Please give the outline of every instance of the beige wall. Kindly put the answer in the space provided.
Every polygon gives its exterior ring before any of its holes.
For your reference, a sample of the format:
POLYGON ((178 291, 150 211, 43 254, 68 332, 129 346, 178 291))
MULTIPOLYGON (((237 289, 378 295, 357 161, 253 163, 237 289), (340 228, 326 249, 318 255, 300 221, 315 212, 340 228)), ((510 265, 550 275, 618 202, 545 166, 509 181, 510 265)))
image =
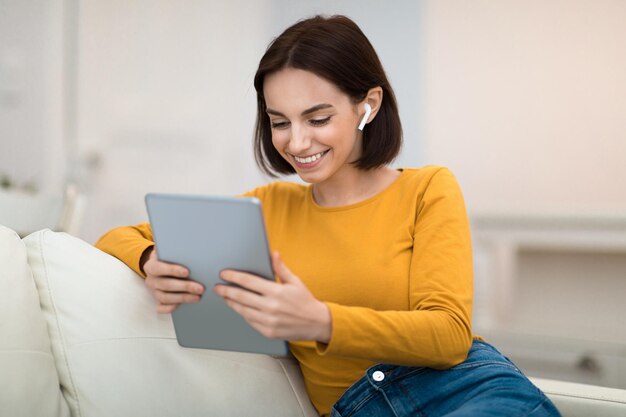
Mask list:
POLYGON ((462 182, 469 208, 473 211, 497 211, 526 213, 597 212, 626 213, 626 205, 626 79, 626 2, 622 0, 553 0, 549 1, 479 0, 469 1, 434 0, 423 3, 423 52, 421 82, 424 106, 421 121, 427 162, 450 166, 462 182))

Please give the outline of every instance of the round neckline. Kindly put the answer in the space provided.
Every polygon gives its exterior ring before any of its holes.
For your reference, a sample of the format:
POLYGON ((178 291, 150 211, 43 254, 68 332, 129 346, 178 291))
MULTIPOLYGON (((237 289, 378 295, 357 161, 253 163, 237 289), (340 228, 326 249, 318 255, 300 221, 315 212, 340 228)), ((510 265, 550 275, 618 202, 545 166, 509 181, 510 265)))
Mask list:
POLYGON ((319 211, 329 212, 338 211, 344 211, 356 208, 370 203, 380 198, 391 190, 397 187, 397 186, 407 175, 407 170, 403 168, 395 169, 401 173, 391 184, 381 191, 370 197, 361 201, 347 205, 328 207, 319 205, 315 200, 313 196, 313 185, 309 185, 307 188, 307 198, 312 206, 314 208, 319 211))

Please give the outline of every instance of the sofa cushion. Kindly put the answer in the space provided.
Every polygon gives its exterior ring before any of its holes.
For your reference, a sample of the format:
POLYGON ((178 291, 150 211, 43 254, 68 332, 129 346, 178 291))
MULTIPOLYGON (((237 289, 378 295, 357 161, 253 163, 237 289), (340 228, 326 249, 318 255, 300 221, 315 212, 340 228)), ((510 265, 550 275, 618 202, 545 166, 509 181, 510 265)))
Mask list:
POLYGON ((69 409, 61 393, 54 359, 52 355, 47 329, 39 303, 39 299, 27 261, 26 250, 23 243, 13 230, 0 225, 0 325, 0 415, 13 417, 50 416, 69 416, 69 409))
POLYGON ((262 355, 182 348, 177 343, 170 315, 157 315, 155 302, 141 279, 121 262, 86 243, 67 234, 44 230, 32 234, 24 239, 51 339, 54 356, 64 394, 74 416, 210 416, 310 416, 317 415, 305 395, 300 381, 293 382, 281 361, 262 355))

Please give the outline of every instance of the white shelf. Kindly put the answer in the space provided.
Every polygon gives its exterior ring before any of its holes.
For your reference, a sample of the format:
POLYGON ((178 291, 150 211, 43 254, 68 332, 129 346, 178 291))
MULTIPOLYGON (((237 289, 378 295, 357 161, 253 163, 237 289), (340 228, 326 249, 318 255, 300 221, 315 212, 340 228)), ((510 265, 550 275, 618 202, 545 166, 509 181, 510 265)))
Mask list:
POLYGON ((626 314, 626 234, 626 215, 574 214, 559 216, 551 214, 509 215, 481 213, 471 217, 474 253, 475 289, 474 324, 475 331, 502 344, 509 354, 515 357, 536 376, 551 377, 610 386, 626 387, 626 329, 622 322, 626 314), (595 366, 602 371, 583 368, 586 354, 591 355, 590 366, 595 366), (609 370, 611 362, 621 373, 609 370))

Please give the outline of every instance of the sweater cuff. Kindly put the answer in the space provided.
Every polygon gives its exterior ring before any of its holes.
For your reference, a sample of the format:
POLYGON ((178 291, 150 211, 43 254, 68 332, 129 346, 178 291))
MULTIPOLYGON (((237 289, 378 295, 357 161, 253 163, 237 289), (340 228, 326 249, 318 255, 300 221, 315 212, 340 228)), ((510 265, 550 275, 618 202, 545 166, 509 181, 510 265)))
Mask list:
POLYGON ((323 356, 335 353, 337 346, 341 344, 338 335, 345 334, 343 328, 345 325, 341 311, 341 306, 335 303, 325 302, 331 315, 331 324, 332 328, 330 341, 328 343, 316 342, 316 350, 319 355, 323 356))
POLYGON ((145 279, 146 275, 142 269, 140 263, 144 253, 149 249, 155 246, 153 242, 145 241, 147 242, 142 242, 138 251, 139 255, 140 256, 133 260, 131 265, 130 265, 133 270, 145 279))

